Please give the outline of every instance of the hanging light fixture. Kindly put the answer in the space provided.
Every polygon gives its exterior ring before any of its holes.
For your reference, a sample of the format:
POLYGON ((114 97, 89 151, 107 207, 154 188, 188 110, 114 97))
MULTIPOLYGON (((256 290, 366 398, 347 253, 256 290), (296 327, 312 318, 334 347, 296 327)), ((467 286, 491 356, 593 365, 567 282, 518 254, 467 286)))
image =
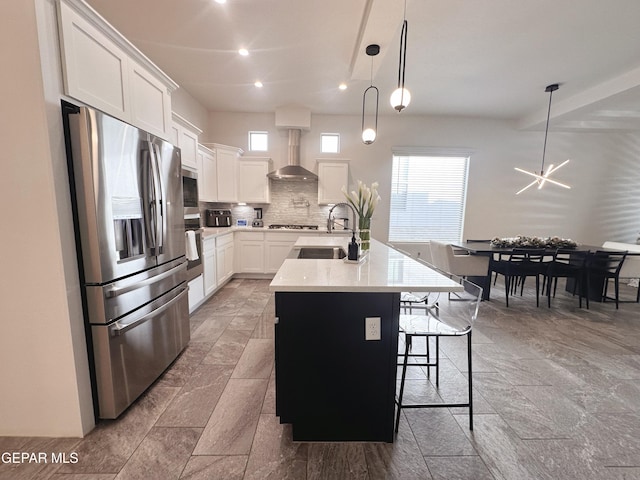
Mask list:
POLYGON ((515 194, 520 194, 529 188, 535 185, 538 185, 538 190, 542 188, 546 182, 568 189, 572 188, 565 184, 549 178, 551 174, 555 172, 568 163, 570 161, 569 158, 556 167, 552 163, 546 171, 544 166, 547 140, 550 116, 550 112, 553 92, 559 89, 559 84, 552 84, 546 87, 545 92, 549 92, 549 103, 546 124, 543 150, 541 170, 539 175, 537 172, 531 172, 515 167, 516 170, 536 178, 532 182, 521 189, 515 194))
POLYGON ((371 44, 366 47, 366 54, 371 57, 371 75, 370 86, 363 92, 362 117, 362 140, 367 146, 375 141, 377 134, 378 111, 379 97, 379 91, 377 87, 373 86, 372 82, 373 76, 373 57, 379 53, 380 49, 379 45, 375 44, 371 44), (375 93, 375 120, 373 128, 370 126, 365 129, 365 110, 367 93, 371 90, 375 93))
POLYGON ((390 101, 393 108, 399 112, 400 112, 409 105, 411 98, 409 90, 405 88, 405 74, 406 60, 407 38, 407 34, 408 24, 406 18, 406 0, 404 1, 404 17, 400 40, 400 49, 398 71, 398 80, 397 89, 391 94, 390 101))

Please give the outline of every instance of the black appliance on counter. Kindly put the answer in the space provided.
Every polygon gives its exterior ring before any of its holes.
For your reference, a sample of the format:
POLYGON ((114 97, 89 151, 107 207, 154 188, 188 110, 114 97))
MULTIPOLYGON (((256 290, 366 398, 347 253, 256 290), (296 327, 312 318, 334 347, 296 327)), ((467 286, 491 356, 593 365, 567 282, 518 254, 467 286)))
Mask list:
POLYGON ((231 227, 232 223, 231 210, 222 210, 206 209, 206 227, 231 227))

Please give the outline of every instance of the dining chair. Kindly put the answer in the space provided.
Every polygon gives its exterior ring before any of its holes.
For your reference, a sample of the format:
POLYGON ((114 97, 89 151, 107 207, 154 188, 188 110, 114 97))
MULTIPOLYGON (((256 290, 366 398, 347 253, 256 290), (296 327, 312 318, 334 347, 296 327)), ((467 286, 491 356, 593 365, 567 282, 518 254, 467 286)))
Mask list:
MULTIPOLYGON (((640 279, 640 245, 607 241, 603 243, 602 247, 610 249, 628 250, 626 256, 619 274, 619 278, 626 280, 633 281, 637 284, 640 279)), ((635 302, 640 303, 640 288, 637 288, 635 302)), ((625 300, 619 299, 619 303, 627 303, 631 301, 625 300)))
POLYGON ((464 254, 460 255, 455 254, 452 244, 431 240, 430 245, 431 252, 435 267, 444 272, 462 277, 479 276, 487 276, 489 273, 489 257, 485 256, 464 254))
POLYGON ((458 276, 451 277, 463 286, 464 291, 456 301, 449 301, 441 303, 440 308, 437 312, 432 310, 423 315, 401 314, 399 320, 400 334, 404 336, 404 350, 398 352, 398 365, 402 366, 399 390, 396 400, 397 408, 396 415, 395 430, 397 434, 402 409, 463 407, 467 407, 469 412, 469 428, 473 431, 472 334, 473 324, 477 317, 483 288, 458 276), (439 390, 440 364, 440 337, 466 337, 467 353, 467 402, 449 402, 445 401, 443 392, 439 392, 442 402, 418 403, 405 403, 404 399, 407 368, 412 367, 426 367, 429 374, 431 368, 435 368, 435 388, 439 390), (422 353, 413 353, 412 349, 415 339, 424 338, 427 346, 431 337, 435 337, 435 354, 433 359, 422 353), (409 363, 409 359, 417 357, 416 362, 409 363), (420 362, 419 358, 425 359, 420 362))
POLYGON ((503 275, 505 280, 505 284, 506 306, 509 307, 509 296, 517 292, 517 287, 520 286, 520 294, 523 295, 524 287, 524 282, 527 277, 533 276, 536 280, 536 306, 539 306, 539 293, 540 289, 539 278, 542 271, 543 260, 545 256, 545 249, 529 248, 514 248, 507 258, 495 260, 491 263, 491 270, 497 274, 503 275))
POLYGON ((620 272, 628 252, 613 252, 598 250, 591 255, 587 264, 587 288, 590 292, 591 285, 597 280, 604 279, 604 283, 601 295, 602 302, 605 302, 607 299, 615 301, 617 310, 619 307, 619 286, 620 272), (608 297, 607 295, 609 280, 614 279, 614 291, 615 297, 608 297))
POLYGON ((557 284, 558 278, 573 279, 573 294, 579 293, 579 307, 582 308, 582 297, 585 296, 586 300, 587 310, 589 306, 588 286, 585 292, 584 285, 584 281, 586 274, 586 263, 589 256, 589 251, 578 251, 570 249, 557 249, 554 253, 551 262, 546 263, 546 269, 543 274, 544 276, 543 288, 546 292, 548 307, 551 308, 552 282, 553 284, 553 298, 556 294, 557 284))

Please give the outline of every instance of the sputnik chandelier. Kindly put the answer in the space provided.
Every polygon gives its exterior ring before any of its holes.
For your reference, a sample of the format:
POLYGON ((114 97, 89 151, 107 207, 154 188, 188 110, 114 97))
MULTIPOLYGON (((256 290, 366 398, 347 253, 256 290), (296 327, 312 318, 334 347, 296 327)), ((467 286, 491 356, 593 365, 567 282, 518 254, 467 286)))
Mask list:
POLYGON ((533 186, 537 185, 540 190, 546 182, 568 189, 572 188, 565 184, 549 178, 551 174, 555 172, 568 163, 571 160, 567 159, 556 167, 552 163, 545 172, 545 158, 548 132, 550 116, 550 112, 553 92, 559 89, 559 84, 552 84, 546 87, 545 92, 549 92, 549 103, 547 115, 541 168, 540 173, 529 171, 515 167, 515 170, 535 178, 532 182, 524 187, 516 193, 516 195, 521 193, 533 186))

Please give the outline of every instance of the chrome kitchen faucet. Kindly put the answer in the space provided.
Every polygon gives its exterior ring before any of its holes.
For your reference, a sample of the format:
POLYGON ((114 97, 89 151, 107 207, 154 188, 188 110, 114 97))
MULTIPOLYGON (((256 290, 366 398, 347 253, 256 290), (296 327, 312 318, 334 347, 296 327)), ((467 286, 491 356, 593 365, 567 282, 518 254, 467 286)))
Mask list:
POLYGON ((349 208, 353 214, 353 221, 351 230, 355 236, 355 231, 356 219, 357 215, 353 206, 345 202, 341 202, 333 205, 329 211, 327 223, 327 229, 328 233, 331 233, 334 227, 335 222, 335 218, 332 218, 332 213, 335 208, 339 206, 345 206, 349 208))

